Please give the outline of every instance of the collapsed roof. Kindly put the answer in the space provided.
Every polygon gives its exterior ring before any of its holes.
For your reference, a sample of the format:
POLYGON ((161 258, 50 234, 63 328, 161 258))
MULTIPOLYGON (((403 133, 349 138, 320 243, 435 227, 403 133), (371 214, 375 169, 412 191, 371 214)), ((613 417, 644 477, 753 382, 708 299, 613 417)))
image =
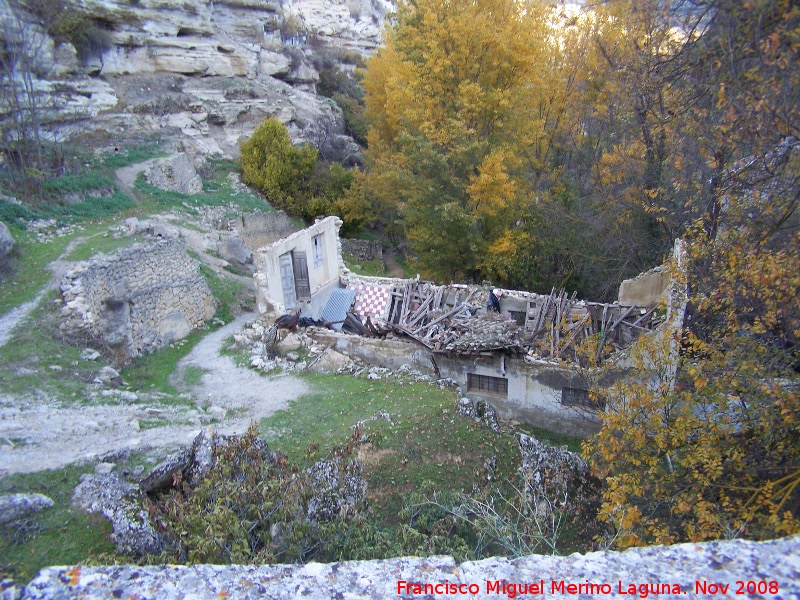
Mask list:
MULTIPOLYGON (((593 335, 598 341, 591 351, 598 360, 615 350, 626 348, 642 333, 656 327, 664 320, 656 307, 587 302, 556 288, 548 295, 502 289, 500 313, 486 307, 490 292, 488 287, 455 284, 439 286, 426 281, 361 277, 345 279, 346 287, 356 293, 349 314, 344 317, 346 331, 372 337, 382 337, 390 332, 411 338, 436 353, 455 355, 474 355, 500 351, 542 358, 579 360, 579 345, 593 335)), ((584 354, 590 350, 582 348, 584 354)))

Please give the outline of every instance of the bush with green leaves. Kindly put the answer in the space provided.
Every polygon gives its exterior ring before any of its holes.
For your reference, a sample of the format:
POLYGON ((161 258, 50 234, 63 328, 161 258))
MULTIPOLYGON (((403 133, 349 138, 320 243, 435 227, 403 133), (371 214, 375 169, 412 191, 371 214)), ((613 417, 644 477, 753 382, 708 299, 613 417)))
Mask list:
POLYGON ((297 147, 292 144, 288 132, 281 122, 273 117, 263 122, 255 131, 251 138, 241 144, 240 163, 243 181, 264 193, 272 205, 293 214, 299 214, 298 205, 308 193, 309 182, 317 157, 317 150, 307 145, 297 147))
POLYGON ((367 143, 367 135, 369 123, 365 113, 365 107, 362 101, 337 92, 333 94, 332 98, 341 109, 345 120, 345 124, 348 134, 352 136, 361 146, 366 147, 367 143))
POLYGON ((365 194, 364 177, 359 171, 347 170, 339 164, 317 161, 317 151, 307 145, 298 147, 293 145, 285 128, 276 118, 267 120, 258 127, 252 137, 241 145, 240 163, 243 181, 264 193, 271 204, 293 216, 298 216, 310 222, 316 217, 336 214, 343 220, 342 235, 354 235, 369 221, 370 213, 365 194))
POLYGON ((207 475, 194 487, 184 480, 166 496, 149 502, 149 509, 163 527, 172 546, 156 560, 186 563, 221 563, 254 564, 277 562, 302 563, 318 557, 330 540, 338 538, 348 529, 347 521, 356 515, 361 507, 358 503, 341 505, 331 500, 352 481, 351 475, 360 480, 360 463, 353 462, 352 451, 362 432, 356 430, 348 443, 334 449, 331 459, 318 462, 309 468, 290 463, 285 454, 270 451, 264 442, 257 437, 257 428, 253 424, 244 435, 231 439, 215 447, 213 464, 207 475))

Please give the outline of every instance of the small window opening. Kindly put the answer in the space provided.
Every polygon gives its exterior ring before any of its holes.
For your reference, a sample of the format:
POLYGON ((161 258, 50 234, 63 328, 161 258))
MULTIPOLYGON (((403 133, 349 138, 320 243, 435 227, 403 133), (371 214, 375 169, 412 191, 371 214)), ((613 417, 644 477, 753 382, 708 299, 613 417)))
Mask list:
POLYGON ((508 380, 504 378, 473 374, 468 374, 468 391, 480 393, 496 394, 504 396, 508 396, 508 380))
POLYGON ((322 235, 322 234, 312 237, 312 246, 313 250, 312 254, 314 267, 321 267, 323 264, 322 235))
POLYGON ((562 390, 561 402, 562 406, 571 406, 587 408, 595 410, 603 410, 605 407, 605 400, 601 398, 593 399, 590 395, 588 390, 582 388, 564 387, 562 390))

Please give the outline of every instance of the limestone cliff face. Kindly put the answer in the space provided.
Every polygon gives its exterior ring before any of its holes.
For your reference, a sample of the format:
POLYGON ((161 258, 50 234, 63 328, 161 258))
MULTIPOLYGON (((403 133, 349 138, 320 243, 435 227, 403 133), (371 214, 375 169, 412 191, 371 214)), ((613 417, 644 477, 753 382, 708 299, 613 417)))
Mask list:
MULTIPOLYGON (((165 0, 72 0, 77 10, 102 28, 107 40, 105 49, 86 58, 70 42, 53 40, 41 25, 41 18, 0 0, 0 42, 33 55, 34 91, 46 134, 62 142, 79 133, 102 131, 117 135, 154 132, 181 138, 185 150, 210 155, 236 156, 239 138, 249 135, 264 118, 275 116, 288 126, 294 140, 312 142, 326 157, 346 161, 359 153, 356 144, 346 135, 341 110, 331 101, 314 93, 322 62, 349 68, 341 59, 352 61, 355 52, 366 57, 380 42, 383 20, 392 5, 385 0, 165 0)), ((0 121, 8 122, 13 108, 0 102, 0 121)))

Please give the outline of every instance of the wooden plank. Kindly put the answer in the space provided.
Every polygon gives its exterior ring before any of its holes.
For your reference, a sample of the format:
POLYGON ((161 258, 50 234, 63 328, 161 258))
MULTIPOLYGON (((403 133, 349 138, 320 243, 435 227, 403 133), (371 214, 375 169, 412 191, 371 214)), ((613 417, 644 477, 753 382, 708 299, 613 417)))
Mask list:
POLYGON ((403 333, 429 349, 434 350, 433 346, 402 326, 397 325, 392 328, 397 332, 403 333))
POLYGON ((622 314, 622 316, 617 319, 609 329, 608 332, 610 333, 632 312, 635 307, 631 306, 622 314))
POLYGON ((633 323, 630 325, 637 326, 645 319, 649 316, 653 314, 657 307, 653 307, 648 310, 642 315, 633 323))
POLYGON ((591 316, 587 314, 582 321, 576 324, 572 327, 572 331, 563 348, 562 347, 562 352, 567 349, 570 345, 575 340, 576 334, 582 330, 582 327, 591 316))
POLYGON ((434 295, 430 294, 426 299, 414 313, 410 317, 406 324, 409 329, 413 329, 417 322, 424 318, 430 312, 429 307, 433 303, 434 299, 434 295))

